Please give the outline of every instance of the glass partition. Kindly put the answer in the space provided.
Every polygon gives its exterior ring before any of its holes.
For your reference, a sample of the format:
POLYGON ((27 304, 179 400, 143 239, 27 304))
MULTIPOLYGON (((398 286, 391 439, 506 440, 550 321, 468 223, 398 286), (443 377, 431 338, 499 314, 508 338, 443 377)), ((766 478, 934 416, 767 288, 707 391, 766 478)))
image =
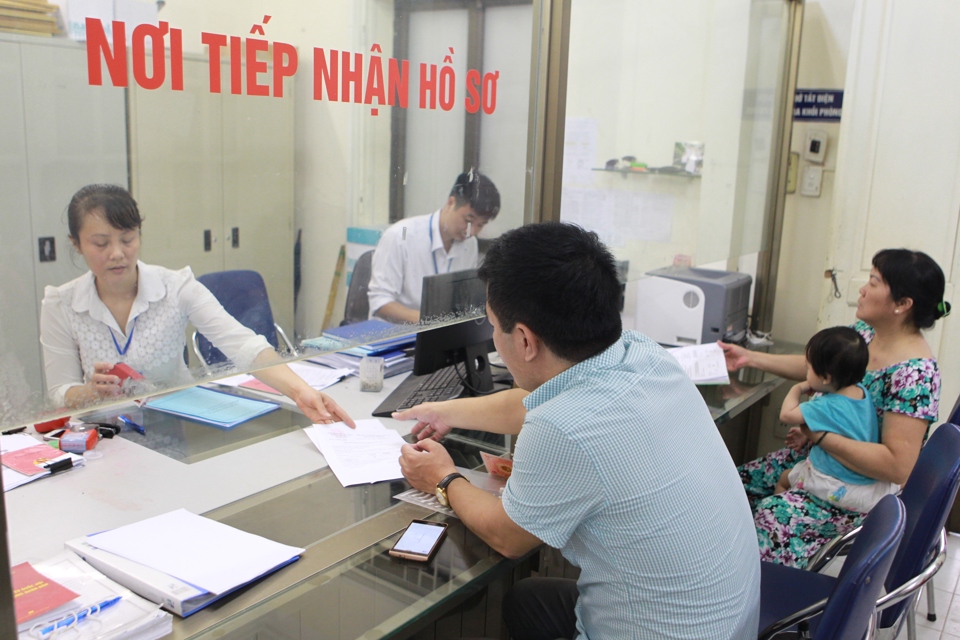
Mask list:
MULTIPOLYGON (((776 150, 783 134, 782 117, 790 40, 791 3, 785 0, 743 0, 673 3, 623 0, 572 0, 561 218, 597 231, 629 269, 628 280, 635 281, 651 270, 673 266, 699 266, 753 272, 757 254, 770 248, 769 224, 776 204, 774 180, 781 163, 776 150)), ((634 315, 629 289, 627 315, 634 315)))
MULTIPOLYGON (((436 326, 419 318, 421 277, 477 267, 487 240, 523 222, 533 11, 531 1, 358 0, 351 2, 167 2, 124 2, 82 15, 77 2, 61 15, 65 33, 53 38, 0 32, 0 65, 5 81, 0 206, 6 250, 0 260, 0 424, 15 425, 135 398, 274 363, 257 357, 266 344, 238 331, 192 282, 195 275, 238 320, 263 336, 288 360, 436 326), (123 387, 121 395, 97 392, 95 362, 128 364, 146 379, 123 387), (88 184, 117 184, 134 198, 143 222, 123 217, 123 193, 86 190, 68 212, 72 196, 88 184), (335 341, 321 339, 326 330, 376 317, 388 322, 335 341), (222 363, 209 364, 206 337, 229 357, 222 363), (231 272, 256 271, 264 283, 231 272)), ((460 304, 441 320, 482 315, 482 306, 460 304)))

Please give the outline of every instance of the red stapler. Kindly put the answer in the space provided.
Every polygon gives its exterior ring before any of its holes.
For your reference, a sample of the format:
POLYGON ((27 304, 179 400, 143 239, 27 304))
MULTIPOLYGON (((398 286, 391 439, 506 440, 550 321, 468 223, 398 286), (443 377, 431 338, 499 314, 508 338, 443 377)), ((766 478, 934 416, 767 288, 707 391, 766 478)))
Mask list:
POLYGON ((143 375, 125 363, 118 363, 106 373, 109 375, 114 375, 120 378, 121 383, 127 379, 140 380, 145 379, 143 375))

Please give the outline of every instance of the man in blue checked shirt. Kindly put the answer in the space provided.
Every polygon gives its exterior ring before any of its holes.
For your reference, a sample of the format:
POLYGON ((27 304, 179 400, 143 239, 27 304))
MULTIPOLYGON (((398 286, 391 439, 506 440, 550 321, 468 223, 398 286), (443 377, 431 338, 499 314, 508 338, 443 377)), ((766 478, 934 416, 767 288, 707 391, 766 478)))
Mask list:
POLYGON ((418 445, 404 445, 400 462, 406 479, 419 490, 433 492, 456 511, 463 522, 493 548, 509 557, 520 557, 546 542, 582 570, 578 580, 539 578, 520 581, 504 598, 504 617, 513 640, 569 638, 755 638, 758 625, 760 565, 753 520, 737 472, 699 392, 670 355, 644 335, 622 329, 618 308, 619 288, 613 257, 594 234, 572 225, 548 223, 521 227, 502 235, 488 253, 479 273, 487 286, 487 314, 494 328, 494 343, 520 388, 488 396, 422 405, 394 415, 399 419, 417 419, 418 445), (513 471, 500 501, 457 475, 452 459, 438 442, 452 427, 517 434, 513 471))

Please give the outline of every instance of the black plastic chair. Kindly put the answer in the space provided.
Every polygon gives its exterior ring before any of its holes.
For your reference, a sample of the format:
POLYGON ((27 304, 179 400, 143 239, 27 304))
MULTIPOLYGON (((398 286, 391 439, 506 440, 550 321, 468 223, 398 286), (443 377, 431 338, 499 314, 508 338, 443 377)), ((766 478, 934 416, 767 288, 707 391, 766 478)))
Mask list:
MULTIPOLYGON (((291 354, 296 354, 294 347, 283 330, 274 320, 263 279, 259 273, 249 270, 231 270, 206 274, 197 277, 197 280, 209 289, 229 314, 242 324, 258 334, 263 335, 276 350, 279 346, 278 334, 291 354)), ((228 361, 227 357, 204 336, 195 330, 192 337, 193 351, 204 366, 209 367, 228 361)))
POLYGON ((344 317, 339 326, 343 326, 367 320, 369 316, 369 308, 368 289, 372 271, 372 258, 375 251, 371 250, 361 255, 357 260, 353 269, 346 297, 344 317))
POLYGON ((761 580, 760 639, 771 638, 807 620, 812 620, 813 640, 861 640, 865 637, 871 638, 876 627, 876 603, 904 532, 906 518, 905 507, 895 495, 888 495, 881 499, 867 517, 847 556, 841 571, 836 578, 813 572, 768 562, 761 562, 761 580))
MULTIPOLYGON (((960 428, 953 424, 944 424, 936 429, 924 447, 900 495, 907 512, 907 520, 903 543, 895 558, 885 584, 887 593, 877 602, 878 609, 882 611, 879 626, 889 637, 895 637, 906 621, 910 640, 916 638, 914 612, 923 586, 930 581, 943 564, 946 553, 946 538, 944 527, 960 485, 960 428)), ((831 541, 812 559, 808 568, 813 571, 822 571, 858 533, 856 529, 831 541)))

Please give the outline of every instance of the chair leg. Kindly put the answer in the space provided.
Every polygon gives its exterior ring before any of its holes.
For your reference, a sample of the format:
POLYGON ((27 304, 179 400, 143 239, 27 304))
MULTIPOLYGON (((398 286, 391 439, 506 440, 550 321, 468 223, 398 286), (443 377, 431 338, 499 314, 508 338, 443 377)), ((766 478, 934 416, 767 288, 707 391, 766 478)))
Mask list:
POLYGON ((907 611, 907 622, 908 640, 917 640, 916 620, 916 616, 914 611, 907 611))
POLYGON ((927 593, 927 609, 928 607, 927 618, 930 621, 936 621, 935 596, 934 580, 932 577, 924 587, 927 593))

